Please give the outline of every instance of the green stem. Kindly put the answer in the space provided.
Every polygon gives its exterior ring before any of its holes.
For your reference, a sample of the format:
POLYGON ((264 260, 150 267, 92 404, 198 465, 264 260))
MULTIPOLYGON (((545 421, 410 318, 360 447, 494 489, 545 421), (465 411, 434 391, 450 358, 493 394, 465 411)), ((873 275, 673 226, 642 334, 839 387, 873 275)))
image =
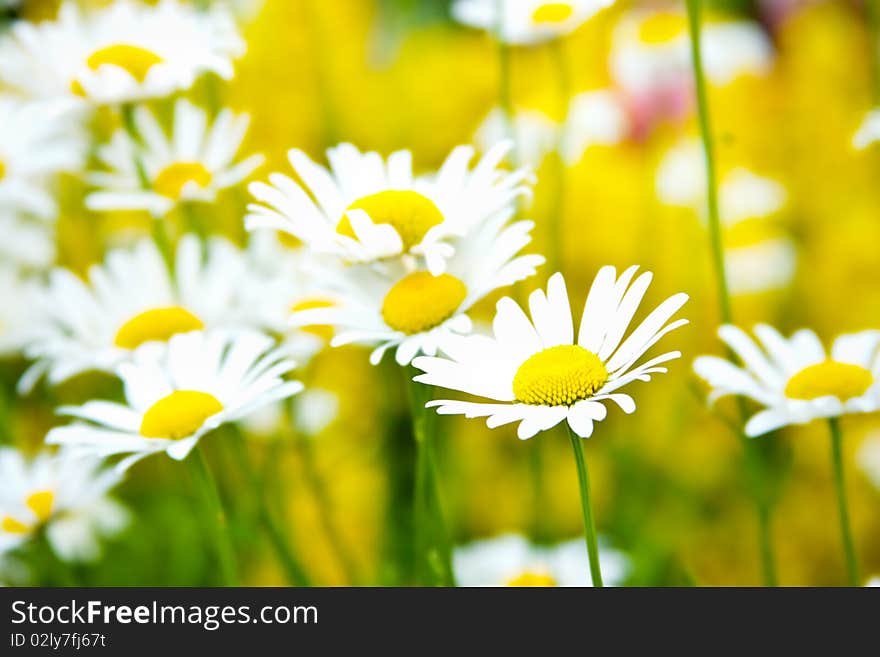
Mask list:
POLYGON ((829 418, 829 424, 835 489, 837 500, 841 535, 846 565, 848 586, 859 586, 859 572, 850 523, 845 484, 844 467, 842 451, 842 434, 838 418, 829 418))
POLYGON ((556 165, 555 178, 556 185, 552 196, 548 223, 551 228, 549 262, 552 271, 563 271, 563 245, 565 238, 564 216, 565 212, 565 196, 567 192, 567 168, 562 156, 562 148, 567 137, 568 109, 571 93, 571 74, 563 40, 555 39, 549 44, 557 74, 557 96, 558 109, 560 113, 555 156, 556 165))
POLYGON ((591 504, 589 479, 587 467, 583 452, 582 439, 568 427, 569 436, 572 447, 577 468, 581 503, 583 516, 585 542, 587 547, 591 577, 594 587, 604 587, 601 573, 599 552, 594 517, 591 504))
POLYGON ((418 570, 422 575, 422 583, 431 585, 456 586, 452 563, 452 548, 444 516, 439 488, 436 455, 436 417, 424 404, 432 398, 432 388, 412 381, 415 371, 408 367, 405 372, 409 381, 409 386, 413 431, 416 447, 415 519, 416 543, 420 561, 418 570))
POLYGON ((194 475, 198 482, 213 518, 216 548, 224 584, 228 586, 237 586, 238 581, 236 561, 227 518, 220 496, 216 481, 205 458, 201 448, 197 447, 189 459, 194 475))
POLYGON ((875 105, 880 104, 880 0, 866 0, 866 6, 868 18, 868 33, 870 53, 870 68, 872 87, 872 95, 875 105))
MULTIPOLYGON (((134 116, 134 104, 126 103, 121 106, 121 112, 123 125, 132 143, 132 155, 133 161, 141 188, 145 190, 151 189, 152 185, 138 149, 141 142, 136 126, 134 116)), ((174 281, 174 259, 172 246, 163 217, 151 215, 151 235, 157 247, 167 266, 169 273, 174 281)))
MULTIPOLYGON (((725 324, 733 323, 733 315, 725 264, 718 194, 718 179, 715 156, 715 145, 712 131, 709 103, 701 49, 701 22, 702 0, 686 0, 694 81, 696 94, 698 119, 706 166, 706 179, 707 215, 711 257, 715 274, 721 322, 725 324)), ((759 544, 764 586, 774 586, 776 582, 776 572, 770 532, 771 522, 771 510, 764 493, 767 470, 764 457, 749 445, 750 440, 740 432, 740 439, 746 451, 746 459, 750 464, 756 457, 759 462, 753 468, 759 481, 755 486, 760 491, 755 495, 758 520, 759 544)), ((740 403, 740 416, 744 426, 746 418, 745 407, 740 403)))

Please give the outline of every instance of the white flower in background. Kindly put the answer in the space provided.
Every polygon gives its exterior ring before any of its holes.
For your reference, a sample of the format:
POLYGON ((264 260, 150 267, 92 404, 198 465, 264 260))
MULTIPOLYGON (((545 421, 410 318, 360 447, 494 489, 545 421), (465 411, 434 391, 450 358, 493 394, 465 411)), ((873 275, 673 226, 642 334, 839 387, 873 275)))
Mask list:
POLYGON ((25 544, 38 530, 43 530, 54 553, 64 561, 93 561, 100 555, 100 540, 115 535, 128 524, 129 512, 108 496, 109 491, 120 482, 120 474, 103 468, 100 460, 84 455, 76 455, 66 450, 51 453, 44 452, 28 460, 16 448, 0 448, 0 481, 4 482, 0 490, 0 554, 25 544))
MULTIPOLYGON (((583 537, 552 546, 540 546, 531 544, 525 537, 514 534, 506 534, 495 538, 477 541, 456 548, 453 557, 453 567, 459 586, 473 587, 513 586, 518 587, 591 587, 593 582, 584 566, 588 556, 583 537)), ((612 586, 621 585, 629 568, 628 560, 620 553, 602 544, 601 555, 601 567, 605 584, 612 586)))
POLYGON ((862 443, 857 453, 856 460, 859 467, 866 476, 877 489, 880 489, 880 432, 875 431, 866 438, 862 443))
MULTIPOLYGON (((589 147, 596 145, 612 145, 620 142, 626 137, 629 130, 629 121, 626 110, 618 96, 611 91, 601 90, 577 94, 571 100, 565 125, 565 137, 561 145, 561 155, 566 164, 571 166, 579 162, 589 147)), ((532 109, 520 109, 514 113, 512 130, 515 137, 517 160, 537 169, 547 155, 557 150, 562 126, 543 112, 532 109)), ((494 108, 475 132, 475 141, 484 150, 506 138, 510 132, 504 112, 498 108, 494 108)))
POLYGON ((56 242, 53 227, 44 222, 26 219, 16 214, 0 210, 0 261, 3 265, 14 266, 27 270, 40 270, 50 265, 54 262, 56 254, 56 242))
POLYGON ((473 147, 463 146, 455 148, 438 171, 430 176, 414 176, 410 151, 397 151, 385 159, 375 152, 363 153, 349 143, 328 150, 329 169, 315 163, 299 150, 289 151, 289 159, 303 186, 281 173, 269 175, 269 185, 258 181, 248 187, 259 203, 251 204, 245 222, 248 230, 267 228, 289 233, 316 253, 337 255, 350 262, 370 262, 408 254, 425 258, 432 273, 441 273, 445 259, 452 255, 451 247, 442 240, 462 235, 498 211, 513 205, 517 196, 528 193, 529 173, 525 170, 506 172, 498 168, 512 145, 502 142, 487 152, 472 170, 469 165, 474 155, 473 147))
POLYGON ((428 407, 437 407, 440 414, 461 414, 467 417, 486 417, 490 429, 518 421, 518 437, 524 440, 566 421, 573 432, 584 438, 592 435, 594 422, 603 420, 608 412, 603 402, 612 401, 628 414, 636 410, 631 396, 617 391, 633 381, 650 381, 651 375, 668 371, 660 365, 681 356, 680 351, 665 353, 638 365, 638 360, 666 334, 688 322, 684 318, 667 323, 689 298, 682 293, 671 296, 655 309, 624 338, 652 279, 652 273, 644 273, 633 281, 638 267, 629 267, 618 279, 615 267, 607 266, 599 271, 587 297, 576 342, 566 284, 561 274, 551 276, 546 294, 540 289, 530 294, 531 321, 513 298, 500 299, 493 325, 494 336, 448 336, 440 347, 447 357, 419 357, 412 364, 423 372, 415 381, 493 400, 487 403, 450 400, 430 401, 428 407))
POLYGON ((32 338, 39 325, 33 300, 39 289, 39 282, 23 275, 17 270, 4 264, 0 268, 0 287, 3 291, 3 302, 0 306, 0 358, 18 354, 32 338))
POLYGON ((176 286, 172 283, 162 257, 152 241, 145 239, 132 248, 110 251, 103 264, 92 265, 86 282, 67 269, 59 268, 51 272, 46 287, 32 299, 44 320, 27 345, 26 355, 37 362, 20 380, 20 389, 27 392, 43 373, 47 373, 49 383, 56 384, 88 370, 112 371, 138 347, 147 342, 163 342, 176 334, 205 329, 234 329, 253 325, 244 302, 243 291, 249 284, 248 270, 242 252, 223 238, 215 237, 208 242, 204 260, 202 246, 194 235, 182 237, 176 252, 176 286))
POLYGON ((88 182, 100 189, 89 194, 85 202, 91 210, 146 210, 157 216, 165 215, 178 204, 185 202, 213 202, 219 191, 233 186, 245 180, 263 161, 263 155, 253 155, 236 163, 235 158, 247 131, 250 120, 248 114, 236 115, 227 109, 222 110, 210 126, 206 112, 183 98, 175 104, 172 135, 167 137, 153 113, 140 106, 134 112, 135 127, 144 144, 135 143, 124 129, 117 131, 110 142, 98 149, 98 158, 108 171, 91 172, 88 182), (137 158, 141 163, 151 188, 145 190, 135 163, 137 158))
POLYGON ((189 89, 201 73, 212 72, 228 80, 233 74, 232 59, 244 53, 245 46, 230 15, 219 7, 204 11, 175 0, 161 0, 154 5, 128 0, 120 0, 103 8, 83 13, 72 0, 62 3, 56 20, 37 23, 18 21, 12 25, 8 35, 0 39, 0 81, 31 97, 61 99, 73 102, 85 100, 97 104, 114 104, 168 96, 176 92, 189 89))
POLYGON ((756 343, 743 330, 731 325, 724 325, 718 330, 719 338, 741 359, 742 367, 717 356, 701 356, 694 361, 694 371, 711 386, 710 403, 726 395, 742 395, 765 407, 746 422, 745 431, 748 436, 758 436, 788 425, 804 424, 819 418, 832 418, 847 414, 873 412, 880 408, 880 332, 872 330, 838 336, 834 341, 829 355, 814 332, 806 329, 798 331, 787 339, 769 325, 757 325, 753 331, 761 343, 756 343))
POLYGON ((514 211, 508 210, 494 216, 455 244, 455 253, 446 264, 446 271, 438 276, 424 269, 409 270, 403 266, 378 269, 360 266, 341 272, 344 282, 340 292, 343 300, 338 306, 305 310, 294 315, 294 326, 330 324, 339 330, 330 344, 334 346, 353 343, 377 346, 369 358, 376 365, 387 350, 393 348, 398 365, 408 365, 419 353, 434 355, 449 335, 470 333, 473 325, 466 313, 474 304, 492 292, 533 275, 545 258, 537 255, 516 255, 531 242, 530 232, 534 225, 532 221, 521 221, 506 225, 514 211))
POLYGON ((452 6, 452 15, 456 20, 465 25, 490 32, 504 42, 516 45, 529 45, 544 42, 570 34, 603 9, 612 5, 615 0, 567 0, 552 2, 544 0, 471 0, 455 0, 452 6))
MULTIPOLYGON (((773 217, 785 209, 787 202, 787 191, 779 182, 756 174, 742 167, 736 167, 723 175, 719 187, 719 214, 724 227, 725 265, 730 291, 735 294, 747 294, 782 288, 791 283, 795 276, 797 264, 797 250, 793 239, 772 221, 773 217)), ((705 220, 707 212, 705 159, 703 149, 698 140, 688 139, 672 147, 661 161, 656 174, 656 188, 659 201, 671 206, 691 208, 705 220)))
POLYGON ((853 145, 856 149, 863 150, 880 140, 880 109, 872 109, 866 116, 853 138, 853 145))
MULTIPOLYGON (((78 171, 85 163, 86 143, 80 122, 69 112, 62 111, 45 103, 23 101, 7 95, 0 95, 0 206, 4 212, 20 211, 30 213, 44 219, 54 218, 56 205, 49 188, 55 173, 78 171)), ((5 61, 0 71, 6 67, 5 61)))
POLYGON ((135 352, 131 361, 122 364, 116 369, 125 389, 125 403, 91 401, 79 407, 60 407, 57 413, 78 419, 74 424, 52 429, 46 438, 47 444, 58 444, 101 457, 128 454, 116 467, 121 472, 146 456, 163 452, 175 460, 183 460, 204 435, 224 424, 234 422, 263 407, 289 397, 302 390, 302 383, 284 378, 296 366, 275 345, 275 341, 264 334, 253 332, 230 334, 219 332, 197 332, 175 335, 166 343, 146 344, 135 352))
POLYGON ((338 394, 325 389, 310 387, 294 398, 293 403, 293 421, 297 432, 309 437, 317 436, 325 430, 338 418, 340 409, 340 400, 338 394))

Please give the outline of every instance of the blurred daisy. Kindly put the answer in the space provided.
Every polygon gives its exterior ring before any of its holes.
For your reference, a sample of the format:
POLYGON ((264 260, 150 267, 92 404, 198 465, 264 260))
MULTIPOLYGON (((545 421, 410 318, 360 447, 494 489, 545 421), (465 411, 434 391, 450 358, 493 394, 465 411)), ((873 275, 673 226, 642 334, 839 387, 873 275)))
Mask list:
POLYGON ((244 53, 245 47, 229 14, 218 7, 203 11, 177 0, 160 0, 155 4, 123 0, 84 14, 72 0, 67 0, 60 8, 56 20, 37 23, 19 21, 13 24, 8 35, 0 41, 0 61, 5 62, 0 72, 0 81, 32 97, 62 99, 77 101, 84 99, 96 104, 121 103, 166 96, 190 88, 198 76, 209 71, 229 80, 233 74, 232 59, 244 53))
MULTIPOLYGON (((531 544, 526 538, 515 534, 507 534, 495 538, 477 541, 455 549, 453 566, 459 586, 474 587, 508 586, 517 587, 588 587, 592 585, 588 572, 582 567, 588 555, 583 539, 576 539, 552 546, 539 546, 531 544)), ((601 565, 606 584, 613 586, 622 584, 629 566, 626 557, 604 545, 601 554, 601 565)))
POLYGON ((30 213, 45 219, 54 218, 57 206, 48 187, 52 176, 63 171, 78 171, 84 163, 86 145, 80 124, 70 113, 51 108, 45 103, 27 102, 0 94, 0 204, 5 212, 20 211, 30 213))
POLYGON ((54 553, 64 561, 92 561, 100 555, 100 539, 109 537, 121 531, 128 523, 128 512, 108 496, 109 491, 120 482, 120 474, 103 468, 99 460, 64 450, 54 453, 44 452, 29 461, 17 449, 0 447, 0 480, 4 481, 0 493, 0 553, 19 547, 40 531, 45 531, 45 535, 54 553))
POLYGON ((32 279, 24 276, 13 267, 2 265, 0 269, 0 287, 3 291, 3 304, 0 304, 0 357, 4 357, 18 354, 32 337, 39 323, 36 319, 37 315, 34 308, 33 300, 39 289, 38 283, 32 279))
POLYGON ((89 181, 100 190, 87 195, 86 204, 92 210, 146 210, 156 216, 164 215, 180 202, 213 202, 219 191, 242 182, 264 161, 262 155, 253 155, 235 164, 234 159, 246 134, 249 123, 249 115, 236 115, 227 109, 221 111, 212 125, 208 124, 207 113, 183 98, 175 103, 172 135, 167 137, 155 116, 143 107, 138 107, 134 113, 135 129, 143 141, 143 145, 134 142, 125 130, 120 128, 109 143, 98 150, 98 157, 108 171, 90 173, 89 181), (141 163, 150 185, 150 189, 144 189, 135 162, 141 163))
POLYGON ((695 359, 694 371, 711 386, 710 402, 727 395, 742 395, 765 407, 746 422, 745 433, 754 438, 787 425, 804 424, 819 418, 832 418, 853 413, 874 412, 880 407, 880 331, 866 331, 838 336, 833 343, 829 355, 814 332, 806 329, 796 332, 788 340, 772 327, 765 325, 755 326, 754 332, 760 342, 756 343, 743 330, 731 325, 719 327, 718 336, 741 360, 743 366, 738 366, 725 359, 713 356, 703 356, 695 359))
MULTIPOLYGON (((787 204, 787 193, 785 187, 775 180, 758 175, 743 167, 736 167, 723 175, 719 188, 719 211, 724 228, 725 264, 730 291, 735 294, 747 294, 782 288, 794 279, 797 263, 797 250, 793 239, 773 221, 774 216, 783 211, 787 204)), ((702 147, 698 140, 688 139, 671 148, 661 161, 656 174, 657 197, 666 205, 691 208, 705 220, 707 212, 705 160, 702 147)))
POLYGON ((866 438, 862 443, 857 453, 856 460, 859 467, 872 484, 880 491, 880 432, 875 431, 866 438))
POLYGON ((452 6, 452 15, 458 21, 466 25, 493 33, 503 42, 518 45, 529 45, 551 40, 571 33, 600 11, 613 4, 614 0, 568 0, 553 2, 542 0, 455 0, 452 6))
POLYGON ((860 150, 864 149, 880 140, 880 109, 874 109, 868 113, 853 138, 853 146, 860 150))
POLYGON ((33 300, 44 319, 41 327, 29 341, 25 354, 36 362, 20 381, 20 389, 27 392, 44 372, 53 385, 85 371, 96 370, 111 372, 139 346, 148 342, 164 342, 174 335, 202 329, 233 328, 249 325, 242 290, 249 285, 248 273, 242 253, 224 238, 213 238, 208 242, 204 256, 202 246, 194 235, 182 237, 176 252, 176 284, 172 282, 162 257, 152 241, 144 239, 133 248, 110 251, 103 264, 91 266, 87 282, 67 269, 59 268, 51 272, 46 286, 33 300))
POLYGON ((51 265, 55 258, 56 252, 55 236, 52 227, 43 222, 28 220, 16 214, 0 210, 0 262, 23 269, 32 270, 39 270, 51 265))
POLYGON ((680 352, 668 352, 636 366, 641 357, 665 335, 688 322, 682 319, 667 323, 689 298, 680 292, 661 303, 624 339, 627 330, 653 277, 645 272, 633 281, 638 267, 629 267, 618 279, 615 267, 606 266, 599 271, 587 297, 576 343, 566 284, 561 274, 552 275, 546 293, 536 289, 529 298, 531 321, 517 303, 508 297, 499 300, 493 326, 494 336, 448 336, 440 347, 447 357, 419 357, 412 363, 424 372, 415 381, 493 400, 487 403, 446 400, 431 401, 428 406, 437 407, 440 414, 462 414, 468 417, 486 417, 489 428, 519 421, 518 437, 524 440, 566 421, 576 435, 589 438, 593 431, 593 423, 606 417, 605 401, 613 401, 627 414, 635 411, 635 403, 630 396, 617 391, 634 380, 649 381, 652 374, 668 371, 661 364, 681 356, 680 352))
POLYGON ((234 422, 260 408, 291 396, 302 390, 302 383, 283 378, 295 367, 293 361, 286 359, 270 337, 256 332, 245 332, 237 334, 193 332, 174 336, 165 344, 153 343, 136 350, 131 361, 120 365, 116 372, 124 384, 125 402, 91 401, 79 407, 60 407, 58 413, 79 419, 76 423, 51 430, 46 439, 47 443, 63 445, 101 457, 128 454, 116 467, 121 472, 146 456, 163 452, 175 460, 183 460, 204 435, 226 423, 234 422))
POLYGON ((245 226, 250 230, 267 228, 288 233, 317 253, 337 255, 350 262, 370 262, 407 254, 423 257, 433 273, 441 273, 452 248, 442 240, 460 235, 500 210, 512 206, 517 196, 528 193, 528 171, 504 172, 498 168, 511 145, 503 142, 488 151, 472 170, 468 167, 475 151, 470 146, 460 146, 453 151, 435 175, 414 177, 411 152, 407 151, 394 152, 385 160, 376 152, 362 153, 349 143, 328 150, 329 169, 315 163, 299 150, 289 151, 289 160, 303 185, 280 173, 271 174, 268 183, 252 183, 248 188, 260 203, 250 204, 245 226))
MULTIPOLYGON (((561 146, 561 157, 570 167, 578 163, 591 146, 617 144, 625 138, 629 130, 626 110, 619 98, 613 92, 602 90, 577 94, 571 100, 565 124, 565 138, 561 146)), ((517 149, 516 158, 536 169, 547 155, 557 150, 561 125, 540 110, 520 109, 515 112, 513 118, 513 133, 517 149)), ((477 130, 475 137, 477 144, 486 149, 504 139, 509 131, 505 114, 500 108, 492 110, 477 130)))
POLYGON ((395 348, 397 363, 407 366, 418 353, 433 355, 449 335, 470 333, 473 325, 466 313, 475 303, 493 291, 533 275, 545 258, 537 255, 516 256, 531 240, 532 221, 522 221, 506 225, 513 212, 509 210, 497 214, 457 244, 444 273, 437 275, 422 269, 408 270, 402 265, 379 270, 362 266, 342 271, 341 303, 337 306, 305 310, 293 315, 293 324, 297 326, 329 324, 339 329, 331 344, 335 346, 352 343, 377 345, 369 360, 376 365, 388 349, 395 348))

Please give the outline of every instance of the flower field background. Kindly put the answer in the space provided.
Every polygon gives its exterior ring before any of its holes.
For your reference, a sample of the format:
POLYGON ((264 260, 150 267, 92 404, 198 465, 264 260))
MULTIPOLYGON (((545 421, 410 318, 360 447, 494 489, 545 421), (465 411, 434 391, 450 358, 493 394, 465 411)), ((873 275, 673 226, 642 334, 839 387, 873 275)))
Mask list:
MULTIPOLYGON (((191 3, 193 10, 229 12, 245 47, 228 55, 235 71, 225 79, 210 70, 164 94, 95 100, 101 81, 83 81, 89 114, 30 114, 32 122, 70 120, 81 143, 75 163, 37 177, 38 191, 2 191, 14 170, 0 168, 0 274, 10 297, 0 310, 0 440, 26 456, 44 451, 47 433, 70 422, 55 410, 99 399, 127 403, 121 379, 95 365, 67 377, 33 376, 28 390, 19 383, 36 361, 45 304, 78 303, 48 272, 61 266, 86 281, 89 267, 156 235, 157 221, 177 254, 189 233, 196 253, 209 235, 222 236, 251 255, 240 273, 220 255, 211 276, 255 281, 241 312, 257 313, 306 279, 333 289, 332 272, 283 262, 309 247, 289 234, 259 250, 254 242, 275 230, 246 230, 245 219, 261 201, 249 184, 281 171, 293 176, 287 152, 295 148, 324 166, 326 149, 345 143, 384 155, 408 149, 416 175, 434 172, 464 143, 477 148, 471 167, 506 138, 513 143, 499 171, 531 168, 530 193, 502 199, 516 218, 535 222, 522 254, 542 254, 548 262, 487 294, 468 310, 475 332, 488 334, 499 299, 508 295, 522 304, 557 271, 563 272, 576 326, 592 283, 604 265, 654 272, 636 321, 677 292, 690 296, 680 314, 690 322, 663 338, 663 350, 683 353, 653 382, 630 384, 639 408, 630 416, 612 403, 584 446, 606 581, 629 586, 758 585, 764 582, 756 505, 764 510, 779 584, 832 586, 847 583, 826 421, 793 423, 765 436, 742 439, 741 404, 729 397, 709 404, 709 388, 692 367, 699 355, 726 356, 707 202, 707 186, 684 3, 617 0, 559 36, 508 44, 465 20, 445 0, 234 0, 191 3), (259 153, 227 186, 184 202, 182 189, 209 188, 191 175, 172 195, 168 207, 133 209, 128 183, 90 175, 118 168, 98 149, 150 112, 160 130, 180 127, 178 98, 186 98, 214 120, 223 109, 251 116, 239 153, 222 164, 227 170, 259 153), (22 199, 49 198, 47 212, 22 199), (247 268, 268 272, 259 284, 247 268)), ((807 326, 828 346, 840 334, 880 329, 880 144, 880 129, 865 119, 880 102, 880 66, 871 18, 874 2, 702 2, 706 78, 730 309, 738 327, 770 324, 787 336, 807 326)), ((326 344, 335 329, 308 320, 291 327, 284 311, 266 335, 291 349, 297 367, 277 374, 274 391, 299 380, 304 390, 208 428, 197 449, 215 477, 239 584, 371 585, 420 583, 414 539, 415 462, 408 380, 426 368, 398 365, 392 349, 374 366, 370 346, 326 344), (293 570, 273 547, 280 539, 297 560, 293 570)), ((504 584, 515 578, 497 563, 584 539, 578 480, 564 423, 521 441, 515 424, 488 430, 483 421, 443 415, 436 419, 436 480, 459 583, 504 584), (501 536, 508 542, 495 554, 482 542, 501 536)), ((112 488, 113 507, 89 508, 100 547, 76 558, 58 558, 48 516, 29 542, 0 542, 0 581, 7 584, 199 586, 229 583, 218 563, 218 511, 206 502, 197 470, 159 453, 128 468, 112 488)), ((880 572, 880 411, 841 414, 846 491, 861 585, 880 572)), ((8 2, 0 42, 8 44, 17 23, 55 21, 59 2, 8 2)), ((0 121, 4 102, 38 102, 2 69, 18 65, 0 45, 0 121)), ((14 472, 0 468, 0 515, 12 518, 14 472)), ((205 318, 224 302, 204 280, 192 297, 205 318)), ((134 268, 120 278, 135 293, 145 285, 134 268)), ((5 158, 13 131, 0 125, 0 166, 5 158)), ((575 551, 583 584, 589 584, 586 552, 575 551)), ((289 298, 286 311, 321 310, 289 298)), ((85 2, 76 3, 87 13, 115 3, 85 2)), ((530 556, 553 571, 553 556, 530 556)), ((421 400, 456 398, 445 389, 421 400)), ((51 134, 36 153, 63 140, 51 134)), ((21 534, 17 525, 4 524, 2 534, 21 534)), ((537 575, 525 564, 520 584, 537 575)), ((125 313, 110 314, 113 333, 125 313)), ((744 401, 747 419, 759 406, 744 401)))

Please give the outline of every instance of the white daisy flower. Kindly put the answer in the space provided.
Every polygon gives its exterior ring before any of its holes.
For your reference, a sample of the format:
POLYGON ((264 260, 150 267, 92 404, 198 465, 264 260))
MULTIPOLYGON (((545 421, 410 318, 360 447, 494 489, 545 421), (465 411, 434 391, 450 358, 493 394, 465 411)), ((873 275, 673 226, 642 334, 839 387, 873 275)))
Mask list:
POLYGON ((117 470, 123 471, 144 457, 163 452, 175 460, 184 460, 204 435, 224 424, 234 422, 264 406, 289 397, 302 390, 302 383, 283 378, 296 366, 275 345, 274 340, 261 333, 195 332, 173 336, 167 343, 146 344, 135 352, 131 361, 118 366, 117 373, 124 386, 126 402, 92 401, 78 407, 60 407, 58 413, 81 420, 73 424, 52 429, 45 440, 49 444, 58 444, 99 456, 128 455, 118 463, 117 470))
POLYGON ((668 352, 636 366, 641 357, 667 333, 687 323, 683 318, 666 324, 689 298, 684 293, 674 295, 663 302, 623 339, 653 276, 645 272, 633 281, 638 267, 629 267, 618 279, 615 267, 605 266, 597 274, 586 301, 576 343, 570 306, 564 278, 558 273, 550 278, 547 291, 535 290, 529 298, 531 321, 515 301, 507 297, 499 300, 493 326, 494 336, 448 336, 440 347, 447 357, 419 357, 412 364, 423 372, 415 381, 494 400, 488 403, 445 400, 428 402, 442 414, 462 414, 468 417, 488 417, 487 425, 491 428, 518 421, 518 438, 526 439, 566 421, 577 436, 590 437, 594 422, 605 419, 607 412, 604 402, 613 401, 627 414, 635 411, 635 403, 630 396, 617 391, 634 380, 649 381, 652 374, 668 371, 660 365, 681 356, 680 352, 668 352))
POLYGON ((418 353, 433 355, 449 335, 470 333, 473 325, 466 313, 475 303, 493 291, 533 275, 545 258, 537 255, 516 256, 531 240, 530 233, 534 222, 521 221, 506 225, 512 214, 511 209, 497 214, 457 243, 444 273, 435 275, 424 269, 409 270, 403 265, 382 268, 354 267, 342 272, 342 302, 338 306, 308 310, 294 314, 293 325, 329 324, 339 329, 331 343, 334 347, 352 343, 378 345, 369 358, 376 365, 388 349, 394 348, 396 361, 407 366, 418 353))
POLYGON ((7 95, 0 95, 0 205, 6 211, 23 211, 47 220, 55 217, 56 204, 49 189, 52 176, 63 171, 78 171, 85 162, 86 142, 79 122, 68 112, 63 112, 44 103, 23 101, 7 95))
POLYGON ((453 236, 460 236, 499 210, 512 206, 517 196, 528 193, 526 183, 530 178, 527 171, 504 172, 498 168, 511 145, 504 142, 489 150, 472 170, 468 167, 475 151, 467 145, 453 150, 436 175, 414 176, 410 151, 394 152, 385 160, 376 152, 362 153, 349 143, 328 150, 329 169, 315 163, 299 150, 289 151, 289 159, 303 186, 281 173, 270 174, 269 183, 252 183, 248 188, 261 204, 251 204, 245 221, 248 230, 268 228, 293 235, 316 253, 337 255, 350 262, 362 263, 409 254, 425 258, 432 272, 441 274, 445 258, 451 256, 451 248, 443 240, 453 236))
POLYGON ((167 96, 190 88, 200 74, 212 72, 228 80, 233 74, 232 59, 243 54, 245 47, 233 20, 225 10, 218 8, 202 11, 176 0, 161 0, 154 5, 128 0, 120 0, 105 7, 84 14, 72 0, 62 3, 56 20, 37 23, 19 21, 13 24, 8 35, 0 41, 0 61, 5 62, 0 72, 0 81, 32 97, 80 102, 84 99, 96 104, 114 104, 167 96))
POLYGON ((245 259, 237 248, 223 238, 215 237, 208 241, 204 259, 202 245, 194 235, 186 235, 181 239, 176 252, 176 285, 170 278, 164 260, 153 242, 145 239, 132 248, 110 251, 103 264, 91 266, 87 282, 67 269, 57 268, 50 273, 47 285, 33 300, 44 320, 27 345, 26 355, 37 362, 20 380, 20 389, 27 392, 44 372, 53 385, 90 370, 111 372, 139 346, 150 341, 164 341, 176 334, 205 329, 233 329, 252 326, 242 292, 250 281, 245 259))
MULTIPOLYGON (((487 587, 502 586, 525 587, 591 587, 592 582, 584 564, 587 559, 587 550, 582 538, 551 546, 541 546, 530 543, 525 537, 514 534, 506 534, 491 539, 481 540, 456 548, 453 557, 453 566, 458 584, 467 587, 487 587)), ((601 552, 601 566, 606 585, 616 586, 622 584, 629 568, 627 559, 620 553, 603 545, 601 552)))
POLYGON ((134 123, 143 145, 134 142, 124 128, 118 131, 108 144, 98 149, 98 157, 108 171, 92 172, 88 180, 100 190, 87 195, 86 204, 91 210, 145 210, 160 217, 182 202, 213 202, 220 190, 231 187, 245 180, 263 161, 263 155, 254 155, 236 163, 234 159, 246 134, 250 120, 247 114, 236 115, 227 109, 222 110, 210 126, 206 112, 183 98, 175 103, 172 134, 168 137, 153 114, 143 107, 135 108, 134 123), (135 161, 141 163, 150 185, 150 189, 144 189, 135 161))
POLYGON ((853 138, 853 145, 856 149, 863 150, 880 140, 880 109, 872 109, 866 116, 853 138))
POLYGON ((56 243, 53 227, 43 222, 28 220, 16 214, 0 210, 0 263, 13 266, 27 270, 38 270, 46 268, 54 262, 56 254, 56 243))
POLYGON ((0 306, 0 358, 18 354, 30 340, 39 324, 33 301, 39 289, 39 284, 34 280, 24 276, 14 268, 0 265, 0 287, 3 291, 3 302, 0 306))
MULTIPOLYGON (((612 145, 621 142, 629 133, 629 120, 622 102, 615 93, 605 90, 578 93, 571 100, 565 124, 565 135, 560 154, 567 165, 572 166, 578 163, 590 147, 600 145, 612 145)), ((543 112, 531 109, 520 109, 514 113, 512 130, 517 149, 516 157, 536 170, 547 155, 558 149, 561 125, 543 112)), ((508 122, 504 112, 499 108, 494 108, 479 127, 475 135, 476 142, 482 149, 487 149, 505 138, 509 134, 508 122)))
MULTIPOLYGON (((725 265, 730 291, 734 294, 747 294, 782 288, 791 283, 795 276, 797 265, 797 249, 793 239, 768 219, 785 209, 788 200, 786 188, 775 180, 758 175, 743 167, 737 167, 724 174, 719 185, 719 213, 725 232, 725 265)), ((657 195, 661 202, 671 206, 692 208, 705 221, 707 214, 706 175, 704 152, 699 140, 687 139, 670 149, 659 165, 656 176, 657 195)))
MULTIPOLYGON (((610 57, 611 73, 617 83, 632 94, 643 95, 647 90, 690 83, 692 75, 690 42, 686 12, 672 10, 636 9, 624 15, 614 29, 610 57)), ((703 28, 701 45, 706 76, 712 82, 719 85, 729 84, 743 74, 764 75, 769 71, 773 60, 773 48, 769 38, 758 25, 747 21, 708 22, 703 28)))
POLYGON ((567 0, 551 2, 543 0, 472 0, 456 0, 452 6, 452 15, 460 23, 493 33, 501 41, 515 45, 530 45, 555 39, 570 34, 603 9, 612 5, 615 0, 567 0))
POLYGON ((29 460, 14 448, 0 448, 0 480, 4 481, 0 493, 0 554, 22 545, 38 531, 43 529, 54 554, 66 561, 92 561, 100 555, 100 540, 116 534, 128 524, 129 512, 108 496, 108 492, 120 482, 120 474, 103 468, 100 460, 65 450, 53 453, 44 452, 29 460))
POLYGON ((711 386, 710 402, 727 395, 742 395, 765 407, 746 422, 745 431, 748 436, 759 436, 788 425, 803 424, 819 418, 835 418, 846 414, 872 412, 880 409, 880 331, 868 331, 840 336, 833 342, 829 356, 815 332, 803 329, 786 339, 775 329, 767 325, 756 325, 754 332, 760 342, 754 342, 743 330, 731 325, 724 325, 718 330, 719 338, 743 361, 740 367, 723 358, 708 355, 697 358, 694 363, 694 371, 711 386))

